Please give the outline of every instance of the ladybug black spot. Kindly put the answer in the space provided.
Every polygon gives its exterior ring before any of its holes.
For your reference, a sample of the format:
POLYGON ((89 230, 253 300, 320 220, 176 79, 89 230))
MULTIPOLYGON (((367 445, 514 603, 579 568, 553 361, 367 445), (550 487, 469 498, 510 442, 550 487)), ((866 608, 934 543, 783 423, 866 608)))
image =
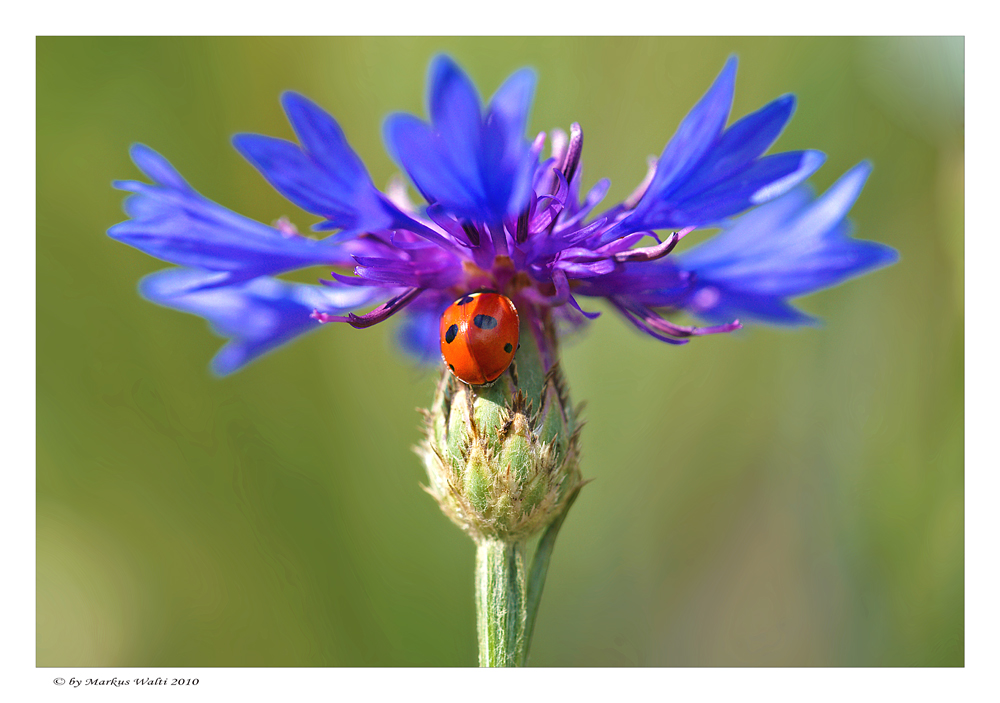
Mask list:
POLYGON ((504 350, 506 353, 510 353, 513 349, 512 345, 509 342, 504 345, 504 350))
POLYGON ((460 306, 465 305, 473 301, 474 297, 467 295, 456 301, 455 305, 459 305, 460 306))
POLYGON ((452 364, 448 364, 449 369, 454 373, 455 370, 453 365, 452 364))
POLYGON ((495 328, 498 324, 497 319, 491 316, 483 314, 479 314, 474 317, 473 322, 477 328, 486 330, 495 328))
POLYGON ((458 331, 458 325, 453 323, 447 330, 445 336, 445 342, 450 344, 456 338, 458 331))

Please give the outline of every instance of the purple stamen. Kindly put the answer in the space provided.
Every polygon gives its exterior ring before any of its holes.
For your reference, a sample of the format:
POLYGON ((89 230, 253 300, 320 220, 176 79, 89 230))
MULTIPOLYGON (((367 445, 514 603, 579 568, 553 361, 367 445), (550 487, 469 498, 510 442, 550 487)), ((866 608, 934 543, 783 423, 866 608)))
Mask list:
POLYGON ((346 318, 341 317, 319 312, 318 310, 314 309, 310 315, 310 319, 316 319, 321 324, 336 321, 346 321, 346 318))
POLYGON ((709 334, 727 333, 743 327, 738 319, 726 324, 708 327, 681 326, 664 319, 644 306, 635 311, 642 315, 642 321, 651 328, 672 336, 678 337, 701 336, 709 334))
POLYGON ((356 329, 366 328, 384 321, 413 301, 425 289, 421 288, 413 288, 400 295, 396 296, 364 315, 356 315, 350 312, 346 317, 334 316, 326 316, 327 320, 321 321, 341 321, 346 322, 356 329))
POLYGON ((542 294, 535 288, 526 288, 522 291, 522 295, 537 304, 550 307, 557 307, 562 305, 569 301, 570 297, 570 288, 567 277, 565 272, 560 269, 554 269, 552 272, 552 280, 555 287, 555 294, 552 296, 546 296, 542 294))
POLYGON ((627 211, 634 209, 645 194, 655 175, 657 168, 658 159, 651 155, 647 160, 647 172, 643 180, 629 196, 622 203, 623 208, 627 211))
POLYGON ((454 242, 427 226, 414 220, 404 231, 414 234, 444 249, 456 254, 460 253, 458 248, 454 242))
MULTIPOLYGON (((565 132, 561 129, 554 129, 551 141, 552 146, 551 153, 552 169, 559 170, 564 163, 566 155, 568 142, 568 138, 565 132)), ((558 180, 553 176, 548 192, 555 192, 558 186, 558 180)))
POLYGON ((570 295, 569 300, 570 305, 583 315, 587 319, 591 320, 595 319, 601 315, 600 311, 589 313, 583 310, 574 296, 570 295))
POLYGON ((621 313, 639 329, 649 335, 661 341, 676 345, 680 345, 688 343, 688 339, 678 339, 661 334, 652 329, 623 305, 613 297, 609 299, 621 313))
POLYGON ((440 205, 435 203, 426 207, 426 213, 429 219, 438 227, 445 232, 448 237, 461 249, 470 249, 476 246, 469 238, 468 234, 463 225, 447 213, 440 205))
POLYGON ((560 228, 565 229, 576 226, 586 218, 597 204, 603 199, 610 187, 610 181, 607 179, 602 179, 595 184, 587 194, 585 199, 579 210, 570 218, 561 220, 560 228))
POLYGON ((676 244, 687 234, 694 230, 690 227, 673 233, 657 246, 632 249, 615 254, 613 258, 620 263, 631 261, 652 261, 663 257, 667 255, 674 249, 676 244))
POLYGON ((515 241, 519 244, 523 243, 527 240, 528 232, 529 213, 530 207, 517 216, 518 217, 515 234, 515 241))
POLYGON ((301 236, 295 225, 287 217, 283 216, 274 222, 274 227, 286 238, 301 236))
POLYGON ((477 228, 471 223, 466 221, 461 223, 462 228, 474 248, 480 246, 481 236, 477 228))
POLYGON ((579 123, 571 123, 569 144, 561 170, 565 176, 567 183, 571 183, 576 172, 581 158, 583 142, 583 134, 579 123))
POLYGON ((546 135, 547 134, 543 131, 537 134, 530 148, 530 152, 533 156, 533 160, 536 161, 539 154, 544 146, 546 135))
POLYGON ((487 226, 487 229, 491 237, 496 255, 507 256, 508 254, 507 236, 503 224, 498 222, 487 226))
POLYGON ((362 278, 341 274, 334 271, 330 273, 331 277, 335 280, 318 279, 320 284, 333 288, 339 288, 338 283, 359 287, 369 287, 371 283, 362 278))

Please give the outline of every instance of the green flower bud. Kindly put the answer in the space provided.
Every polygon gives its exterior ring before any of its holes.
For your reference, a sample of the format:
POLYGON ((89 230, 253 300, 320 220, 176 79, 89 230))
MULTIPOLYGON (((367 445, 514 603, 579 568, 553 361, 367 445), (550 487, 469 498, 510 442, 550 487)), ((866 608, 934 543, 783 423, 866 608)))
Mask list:
POLYGON ((509 369, 490 387, 469 387, 445 369, 438 384, 431 411, 426 411, 426 438, 416 450, 425 463, 429 480, 428 492, 435 497, 445 514, 480 543, 484 538, 522 542, 545 528, 566 508, 567 500, 582 483, 579 467, 579 409, 572 408, 558 362, 546 368, 530 326, 523 320, 520 332, 521 344, 509 369))

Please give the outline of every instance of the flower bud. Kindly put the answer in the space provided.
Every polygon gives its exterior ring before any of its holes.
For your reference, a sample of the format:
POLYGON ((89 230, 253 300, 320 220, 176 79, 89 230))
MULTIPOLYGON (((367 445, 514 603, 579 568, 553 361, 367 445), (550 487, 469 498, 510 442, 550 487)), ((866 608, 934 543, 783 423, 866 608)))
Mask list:
POLYGON ((438 384, 432 408, 426 412, 425 439, 416 450, 424 460, 429 480, 428 492, 435 497, 445 514, 478 541, 488 537, 508 541, 526 540, 552 522, 564 510, 568 499, 582 482, 579 467, 579 410, 570 406, 567 389, 557 362, 547 368, 529 324, 522 320, 520 334, 521 344, 510 367, 490 387, 466 385, 445 369, 438 384))

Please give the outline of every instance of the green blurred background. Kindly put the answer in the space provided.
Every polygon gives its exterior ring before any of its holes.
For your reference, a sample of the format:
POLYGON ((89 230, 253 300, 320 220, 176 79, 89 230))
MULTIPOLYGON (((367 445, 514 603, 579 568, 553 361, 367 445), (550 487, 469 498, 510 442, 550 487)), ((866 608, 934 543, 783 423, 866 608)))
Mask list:
POLYGON ((135 282, 166 265, 106 237, 106 228, 125 218, 111 179, 139 177, 126 152, 138 140, 163 153, 205 196, 266 223, 286 214, 303 229, 316 220, 276 194, 228 144, 239 130, 292 137, 277 100, 282 90, 298 89, 332 112, 380 185, 396 171, 380 144, 381 121, 391 110, 422 111, 426 66, 439 50, 454 54, 487 97, 512 70, 531 64, 540 75, 530 132, 581 122, 586 134, 584 185, 610 177, 609 204, 627 195, 733 51, 741 57, 734 118, 786 92, 797 93, 800 106, 776 149, 818 148, 830 156, 812 182, 821 190, 863 158, 876 168, 852 214, 858 236, 889 243, 902 254, 898 265, 798 302, 826 324, 794 331, 757 326, 675 348, 646 338, 609 312, 564 347, 564 362, 575 400, 587 400, 583 473, 591 479, 564 526, 549 574, 529 663, 542 666, 801 665, 962 665, 964 661, 964 211, 964 45, 962 39, 453 38, 307 39, 39 38, 37 44, 37 662, 38 666, 470 666, 476 664, 472 544, 419 488, 423 470, 409 448, 419 440, 417 407, 429 404, 436 372, 418 369, 394 348, 392 324, 362 331, 331 324, 223 380, 210 376, 207 363, 221 343, 200 319, 142 301, 135 282))

